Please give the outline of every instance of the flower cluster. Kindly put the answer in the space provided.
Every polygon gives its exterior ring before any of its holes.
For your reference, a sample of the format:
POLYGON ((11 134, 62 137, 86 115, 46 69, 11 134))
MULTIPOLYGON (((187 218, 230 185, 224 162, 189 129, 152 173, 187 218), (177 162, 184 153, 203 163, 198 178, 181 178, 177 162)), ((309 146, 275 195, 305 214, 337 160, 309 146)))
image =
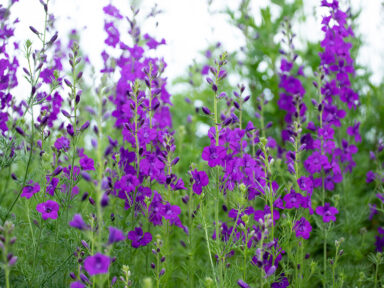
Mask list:
MULTIPOLYGON (((104 33, 101 70, 96 72, 86 54, 82 51, 79 30, 71 29, 67 41, 57 31, 49 0, 40 0, 39 8, 44 10, 44 25, 27 27, 33 38, 22 45, 25 61, 18 63, 19 46, 14 40, 14 23, 10 11, 19 0, 9 0, 9 5, 0 4, 0 189, 0 253, 5 285, 53 287, 62 281, 57 272, 69 276, 65 284, 73 288, 98 287, 193 287, 204 285, 208 288, 233 286, 246 287, 286 287, 329 286, 331 269, 333 286, 347 285, 337 263, 342 255, 341 241, 331 242, 337 235, 335 222, 342 224, 348 214, 343 206, 347 197, 338 184, 348 180, 347 173, 355 173, 357 147, 364 138, 360 134, 360 122, 351 117, 360 104, 352 79, 356 76, 350 38, 354 37, 348 13, 343 11, 338 0, 321 0, 321 6, 328 12, 322 19, 323 40, 318 47, 321 51, 313 62, 307 61, 307 54, 295 48, 295 34, 288 17, 271 17, 269 8, 262 10, 263 24, 256 26, 248 10, 249 0, 240 1, 241 21, 238 26, 247 38, 245 61, 237 61, 237 54, 220 53, 220 42, 205 51, 205 63, 190 67, 187 81, 194 90, 171 97, 166 75, 167 64, 160 52, 166 41, 142 31, 141 20, 151 25, 154 16, 162 12, 156 6, 147 14, 133 6, 126 13, 111 2, 104 5, 104 33), (256 39, 271 39, 271 32, 280 28, 283 39, 278 43, 252 46, 256 39), (19 99, 15 97, 20 74, 25 78, 27 95, 19 99), (182 108, 193 110, 196 116, 188 115, 185 127, 178 124, 186 117, 182 108), (23 250, 34 258, 17 258, 12 252, 23 250), (309 66, 321 65, 311 81, 309 66), (237 70, 244 84, 232 81, 237 70), (245 74, 258 74, 247 79, 245 74), (322 248, 315 246, 322 241, 322 248)), ((376 167, 364 172, 367 189, 374 187, 376 199, 370 198, 370 219, 376 231, 376 250, 382 252, 384 245, 384 231, 377 220, 384 206, 382 151, 384 146, 381 139, 369 159, 376 167)), ((295 6, 279 1, 283 14, 295 6)), ((350 241, 360 241, 364 250, 367 246, 362 236, 350 241)), ((378 255, 375 259, 377 272, 382 263, 378 255)))

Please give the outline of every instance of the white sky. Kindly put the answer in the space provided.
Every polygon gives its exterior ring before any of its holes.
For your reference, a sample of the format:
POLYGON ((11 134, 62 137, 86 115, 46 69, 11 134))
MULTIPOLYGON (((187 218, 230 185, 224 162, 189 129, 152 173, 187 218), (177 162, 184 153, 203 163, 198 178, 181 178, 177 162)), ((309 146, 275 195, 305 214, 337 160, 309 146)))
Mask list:
MULTIPOLYGON (((143 33, 148 33, 157 39, 166 38, 167 45, 158 50, 159 56, 163 56, 168 64, 167 74, 171 81, 180 75, 185 75, 187 66, 199 55, 199 51, 206 48, 210 44, 220 41, 227 51, 237 50, 244 42, 239 31, 227 23, 228 17, 224 14, 209 12, 207 0, 141 0, 141 9, 146 16, 154 3, 158 3, 158 7, 165 12, 157 17, 159 27, 155 28, 155 22, 151 21, 146 23, 142 30, 143 33)), ((50 0, 51 10, 58 20, 57 25, 60 35, 66 35, 73 27, 82 31, 80 46, 89 56, 93 64, 99 68, 102 64, 100 53, 104 47, 104 42, 106 35, 103 30, 104 18, 102 7, 111 2, 107 0, 50 0)), ((363 7, 363 11, 359 20, 358 33, 364 35, 364 45, 358 60, 362 65, 368 65, 374 73, 372 80, 377 83, 382 79, 383 55, 379 52, 384 51, 384 34, 379 32, 384 27, 382 17, 384 10, 381 6, 381 0, 349 0, 354 10, 363 7)), ((13 7, 13 17, 18 17, 21 21, 17 26, 16 35, 17 39, 35 39, 33 34, 27 27, 31 25, 39 30, 43 30, 43 9, 38 0, 22 0, 13 7)), ((319 17, 324 10, 313 10, 321 0, 303 0, 305 4, 305 12, 309 19, 307 24, 294 28, 300 38, 316 41, 322 37, 319 17), (316 11, 317 17, 309 17, 316 11)), ((209 11, 219 11, 228 6, 235 9, 241 0, 214 0, 209 11)), ((253 0, 255 21, 260 21, 258 7, 264 7, 269 4, 269 0, 253 0)), ((123 15, 129 13, 128 5, 130 0, 115 0, 111 3, 120 8, 123 15)))

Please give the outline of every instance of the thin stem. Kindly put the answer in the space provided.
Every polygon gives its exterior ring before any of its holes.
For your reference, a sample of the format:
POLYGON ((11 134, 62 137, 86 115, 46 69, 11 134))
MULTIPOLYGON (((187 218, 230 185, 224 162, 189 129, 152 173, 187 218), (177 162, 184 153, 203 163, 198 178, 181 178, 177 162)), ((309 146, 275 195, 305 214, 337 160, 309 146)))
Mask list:
POLYGON ((212 258, 212 254, 210 245, 209 241, 208 230, 206 221, 205 216, 205 211, 202 211, 204 230, 205 234, 205 238, 207 246, 210 262, 212 271, 214 278, 215 283, 217 288, 219 288, 217 281, 215 270, 212 258))
MULTIPOLYGON (((216 171, 216 189, 215 214, 215 222, 216 240, 217 248, 220 247, 220 240, 219 233, 220 229, 219 218, 219 209, 220 189, 219 176, 220 170, 219 166, 217 166, 216 171)), ((215 136, 215 145, 219 147, 219 132, 220 134, 218 123, 218 106, 217 91, 215 91, 214 96, 214 114, 215 136)), ((221 255, 217 255, 219 256, 218 262, 219 266, 219 283, 221 283, 222 271, 221 259, 220 258, 221 255)), ((216 87, 218 85, 220 70, 220 65, 217 70, 215 82, 216 87)))
POLYGON ((8 250, 7 252, 8 244, 9 242, 8 237, 6 237, 3 249, 3 256, 4 268, 6 284, 6 288, 10 288, 9 276, 10 272, 10 268, 8 264, 8 258, 7 260, 8 250))
POLYGON ((102 155, 101 147, 100 143, 102 139, 103 134, 102 119, 102 103, 101 94, 99 94, 99 99, 98 103, 99 107, 99 111, 97 119, 98 126, 99 130, 98 137, 98 141, 99 145, 97 147, 98 170, 98 181, 96 189, 96 197, 97 219, 97 224, 99 228, 98 238, 97 245, 98 249, 101 249, 101 234, 103 223, 102 219, 103 219, 102 209, 101 205, 102 193, 102 187, 101 189, 104 167, 104 163, 102 155))
POLYGON ((9 208, 4 218, 3 217, 3 222, 4 224, 9 215, 13 209, 21 194, 25 186, 32 158, 33 153, 34 135, 34 124, 33 113, 33 109, 31 109, 32 111, 32 125, 31 130, 32 128, 31 136, 30 147, 30 151, 28 160, 24 175, 23 179, 23 183, 18 192, 17 196, 9 208))
POLYGON ((323 251, 323 264, 324 274, 323 287, 326 287, 327 267, 327 243, 326 245, 327 239, 327 232, 325 228, 324 230, 324 234, 323 251))
POLYGON ((247 277, 247 261, 248 245, 248 238, 247 227, 245 227, 245 232, 244 230, 245 236, 245 242, 243 256, 243 280, 246 281, 247 277))
POLYGON ((193 195, 192 188, 190 188, 190 193, 188 205, 188 209, 189 227, 189 267, 188 271, 189 275, 189 279, 190 287, 193 288, 194 288, 194 271, 193 266, 194 268, 193 255, 193 245, 192 236, 193 226, 192 228, 193 223, 192 212, 193 202, 192 197, 193 195))
MULTIPOLYGON (((31 283, 34 279, 36 274, 35 272, 36 266, 36 261, 37 263, 36 258, 37 258, 39 245, 37 245, 36 244, 34 253, 33 268, 31 283)), ((41 236, 41 232, 43 228, 41 219, 40 218, 40 222, 39 229, 40 227, 38 239, 37 243, 40 243, 41 236)))
POLYGON ((378 277, 379 263, 376 263, 375 276, 374 283, 374 287, 377 288, 378 282, 378 277))
POLYGON ((269 189, 270 190, 267 196, 270 208, 271 221, 272 221, 271 229, 271 233, 272 241, 274 241, 274 222, 273 197, 273 191, 272 182, 269 178, 268 175, 270 170, 270 166, 268 156, 267 151, 265 146, 263 146, 264 160, 264 165, 265 179, 268 183, 269 189))

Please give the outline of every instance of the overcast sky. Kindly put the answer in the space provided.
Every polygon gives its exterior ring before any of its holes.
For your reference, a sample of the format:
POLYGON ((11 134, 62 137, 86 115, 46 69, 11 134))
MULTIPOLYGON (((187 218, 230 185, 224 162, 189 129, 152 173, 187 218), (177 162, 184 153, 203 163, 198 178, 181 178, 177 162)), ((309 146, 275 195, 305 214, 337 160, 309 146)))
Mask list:
MULTIPOLYGON (((220 41, 226 50, 231 51, 238 49, 244 42, 240 32, 229 24, 227 16, 222 13, 212 13, 212 11, 219 11, 227 7, 235 9, 241 1, 237 0, 213 0, 212 5, 208 8, 207 0, 142 0, 140 6, 145 15, 156 2, 158 6, 164 12, 156 18, 158 25, 157 29, 154 21, 147 22, 141 30, 159 38, 165 38, 168 44, 157 51, 168 62, 167 75, 171 80, 185 72, 188 65, 199 55, 199 51, 206 48, 208 44, 220 41)), ((89 56, 92 62, 96 67, 100 67, 101 63, 100 53, 103 48, 106 36, 103 31, 104 19, 102 8, 110 2, 121 9, 122 14, 127 14, 130 0, 50 0, 51 11, 57 18, 57 26, 60 35, 66 35, 71 28, 78 28, 81 32, 81 47, 89 56)), ((379 82, 383 75, 382 71, 383 64, 384 34, 379 32, 383 27, 383 11, 380 0, 350 0, 355 11, 361 7, 363 8, 359 23, 359 33, 363 35, 364 45, 358 60, 362 65, 368 65, 374 73, 373 81, 379 82)), ((21 21, 17 26, 16 35, 18 39, 34 38, 27 26, 31 25, 42 31, 44 18, 43 10, 38 0, 21 0, 14 6, 13 15, 19 17, 21 21)), ((305 0, 305 13, 311 16, 315 10, 318 17, 308 17, 308 23, 294 28, 300 38, 315 41, 321 39, 320 20, 323 10, 313 9, 321 0, 305 0)), ((253 0, 253 13, 256 21, 260 21, 259 8, 270 4, 268 0, 253 0)), ((278 12, 273 6, 272 12, 278 12)))

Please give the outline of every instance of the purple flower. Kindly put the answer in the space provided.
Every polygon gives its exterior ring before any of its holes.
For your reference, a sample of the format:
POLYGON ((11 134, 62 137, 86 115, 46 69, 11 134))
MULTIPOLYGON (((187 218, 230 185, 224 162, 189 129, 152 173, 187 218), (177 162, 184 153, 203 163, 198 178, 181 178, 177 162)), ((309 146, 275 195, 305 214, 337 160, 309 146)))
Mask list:
POLYGON ((80 230, 85 230, 89 229, 89 225, 86 224, 83 219, 81 215, 82 214, 75 214, 73 217, 73 218, 69 223, 70 226, 74 228, 76 228, 80 230))
POLYGON ((377 207, 377 205, 375 204, 369 204, 370 211, 369 220, 372 220, 374 216, 374 215, 378 214, 377 207))
POLYGON ((347 128, 347 134, 354 137, 356 143, 357 142, 361 142, 362 139, 360 134, 359 131, 360 122, 354 122, 356 123, 352 126, 347 128))
POLYGON ((286 209, 299 208, 305 204, 306 202, 306 198, 299 193, 295 193, 294 191, 290 193, 286 195, 285 195, 283 199, 286 203, 285 207, 286 209))
POLYGON ((72 282, 70 286, 70 288, 84 288, 86 287, 82 282, 78 281, 74 282, 72 282))
POLYGON ((297 181, 297 182, 299 186, 302 191, 307 191, 308 193, 312 193, 313 189, 313 184, 312 180, 308 177, 302 176, 297 181))
POLYGON ((378 197, 378 199, 380 199, 384 204, 384 194, 382 193, 378 193, 377 192, 376 197, 378 197))
POLYGON ((311 224, 303 217, 300 220, 296 221, 296 222, 293 228, 296 233, 296 236, 297 238, 302 237, 303 239, 307 239, 310 237, 310 233, 312 230, 311 224))
POLYGON ((293 66, 293 63, 292 62, 288 62, 284 57, 281 62, 280 69, 283 72, 290 72, 293 66))
POLYGON ((54 176, 49 182, 48 186, 46 188, 46 193, 50 194, 48 195, 54 196, 54 192, 60 180, 58 178, 54 178, 54 176))
POLYGON ((208 65, 204 65, 202 68, 201 73, 203 75, 207 75, 209 72, 210 67, 208 65))
POLYGON ((289 287, 289 283, 287 278, 286 277, 282 277, 280 280, 280 282, 275 282, 271 284, 271 288, 284 288, 289 287))
POLYGON ((192 170, 191 172, 194 182, 192 187, 193 191, 194 192, 199 195, 200 195, 202 191, 202 187, 204 187, 208 185, 209 183, 209 179, 205 171, 197 171, 196 168, 193 172, 192 170))
MULTIPOLYGON (((376 241, 375 243, 376 249, 378 252, 382 252, 383 251, 384 243, 384 236, 377 235, 376 237, 376 241)), ((384 234, 383 228, 379 227, 378 230, 379 234, 384 234)))
POLYGON ((250 287, 247 283, 240 279, 239 279, 237 283, 241 288, 250 288, 250 287))
POLYGON ((129 232, 127 238, 132 241, 131 245, 133 246, 131 247, 137 248, 141 246, 145 246, 149 244, 152 240, 152 236, 151 233, 147 232, 143 233, 143 231, 141 227, 136 227, 134 230, 129 232))
POLYGON ((88 256, 84 261, 84 269, 87 271, 89 275, 104 274, 108 273, 108 270, 111 262, 111 258, 98 252, 93 256, 88 256))
POLYGON ((35 183, 31 180, 30 180, 27 186, 24 187, 20 196, 20 197, 24 197, 28 199, 30 199, 34 194, 39 192, 40 190, 40 185, 37 183, 35 183))
POLYGON ((175 225, 179 227, 183 227, 182 226, 179 216, 181 212, 181 210, 179 206, 175 205, 171 205, 170 203, 166 203, 166 205, 164 205, 164 210, 163 215, 164 219, 169 220, 169 221, 171 225, 175 225))
POLYGON ((69 149, 70 145, 70 140, 68 138, 64 137, 59 137, 61 138, 57 138, 54 144, 54 147, 58 150, 62 150, 67 151, 69 149))
POLYGON ((184 183, 182 179, 183 178, 179 178, 175 177, 172 179, 174 179, 170 184, 170 185, 172 189, 173 190, 177 191, 178 190, 186 190, 185 185, 184 187, 184 183))
POLYGON ((84 155, 79 161, 81 168, 86 171, 93 170, 95 170, 94 165, 94 161, 93 159, 88 157, 88 156, 84 154, 84 155))
POLYGON ((113 22, 105 22, 104 28, 108 35, 108 37, 105 41, 106 44, 115 48, 117 44, 118 44, 120 40, 120 36, 119 32, 114 25, 113 22))
POLYGON ((151 49, 158 49, 156 48, 160 45, 162 45, 166 44, 166 43, 165 39, 162 39, 161 42, 156 41, 156 40, 147 34, 144 34, 143 38, 148 42, 146 43, 150 50, 151 49))
POLYGON ((157 191, 154 191, 154 195, 151 203, 149 206, 148 212, 149 214, 149 221, 153 223, 154 226, 157 226, 162 224, 162 219, 163 215, 165 212, 165 208, 162 202, 162 199, 160 195, 157 191))
POLYGON ((126 193, 129 193, 135 191, 135 189, 140 183, 136 176, 134 175, 127 174, 127 175, 122 176, 120 180, 115 183, 115 188, 118 190, 120 190, 119 195, 120 198, 125 199, 126 197, 126 193))
POLYGON ((324 140, 329 140, 333 139, 334 133, 334 129, 330 126, 332 125, 327 125, 322 128, 319 128, 318 130, 318 134, 320 137, 321 135, 324 140))
POLYGON ((103 10, 105 13, 105 14, 109 15, 118 19, 122 19, 123 17, 120 13, 118 9, 114 6, 111 4, 108 5, 103 8, 103 10))
POLYGON ((126 238, 126 237, 122 231, 114 227, 109 227, 109 235, 108 244, 110 244, 125 240, 126 238))
POLYGON ((370 183, 374 181, 376 177, 376 174, 372 171, 368 171, 366 175, 366 183, 370 183))
POLYGON ((59 205, 58 203, 52 200, 48 200, 45 202, 41 203, 36 206, 36 210, 40 213, 42 214, 42 218, 45 220, 49 218, 53 219, 57 219, 58 215, 59 205))
POLYGON ((328 158, 324 155, 323 155, 319 152, 315 151, 314 153, 307 158, 308 159, 304 161, 304 166, 309 173, 313 174, 319 172, 321 172, 322 168, 324 167, 324 168, 329 166, 328 158))
POLYGON ((335 213, 336 214, 338 214, 339 213, 337 209, 335 207, 331 207, 329 203, 325 203, 325 205, 323 206, 318 206, 316 209, 316 214, 323 216, 323 221, 327 223, 331 221, 336 221, 335 213))
POLYGON ((214 167, 220 164, 222 160, 226 155, 226 148, 221 146, 216 146, 212 145, 204 148, 202 155, 202 159, 209 162, 208 163, 209 167, 214 167))
POLYGON ((266 146, 267 147, 271 148, 272 149, 276 148, 276 146, 277 144, 275 139, 271 137, 268 137, 267 140, 268 140, 266 146))

